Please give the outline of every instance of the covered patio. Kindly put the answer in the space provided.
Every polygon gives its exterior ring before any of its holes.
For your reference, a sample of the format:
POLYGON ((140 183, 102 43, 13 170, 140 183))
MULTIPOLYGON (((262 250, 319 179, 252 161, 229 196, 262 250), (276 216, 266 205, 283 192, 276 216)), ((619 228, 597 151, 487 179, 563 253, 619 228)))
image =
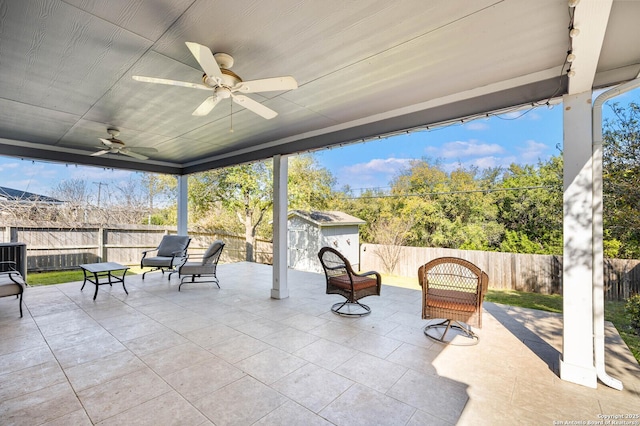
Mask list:
POLYGON ((288 270, 289 298, 278 300, 269 297, 273 277, 271 266, 244 262, 219 265, 220 289, 203 284, 187 285, 178 293, 179 280, 158 274, 126 276, 127 296, 120 285, 102 286, 94 302, 92 284, 80 292, 81 282, 27 288, 25 316, 20 322, 15 298, 0 298, 0 417, 5 425, 176 424, 186 425, 227 424, 290 425, 551 424, 555 421, 600 421, 603 415, 637 414, 640 403, 640 368, 612 325, 606 325, 607 370, 625 382, 621 392, 598 383, 596 390, 564 381, 557 375, 562 336, 562 315, 486 303, 479 345, 468 347, 435 345, 422 334, 420 291, 384 285, 381 296, 366 298, 373 311, 367 318, 343 318, 330 312, 330 306, 340 298, 324 294, 324 275, 288 270))

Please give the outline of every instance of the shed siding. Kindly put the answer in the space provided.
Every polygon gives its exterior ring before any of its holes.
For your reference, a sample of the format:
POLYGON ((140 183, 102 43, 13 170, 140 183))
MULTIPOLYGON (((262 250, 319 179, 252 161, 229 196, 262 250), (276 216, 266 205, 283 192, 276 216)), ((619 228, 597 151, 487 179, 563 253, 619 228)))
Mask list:
POLYGON ((319 226, 298 216, 291 216, 288 221, 288 264, 290 268, 298 270, 322 273, 323 271, 317 256, 320 249, 325 246, 332 247, 341 252, 351 263, 355 270, 359 270, 359 234, 358 225, 319 226))

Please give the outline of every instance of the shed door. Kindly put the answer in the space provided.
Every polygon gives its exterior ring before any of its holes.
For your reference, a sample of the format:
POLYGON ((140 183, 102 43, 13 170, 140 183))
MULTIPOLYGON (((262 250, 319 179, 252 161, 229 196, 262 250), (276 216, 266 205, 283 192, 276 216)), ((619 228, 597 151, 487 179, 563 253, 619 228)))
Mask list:
POLYGON ((299 228, 290 228, 288 232, 288 266, 293 269, 305 270, 305 268, 307 261, 308 235, 305 229, 299 228))

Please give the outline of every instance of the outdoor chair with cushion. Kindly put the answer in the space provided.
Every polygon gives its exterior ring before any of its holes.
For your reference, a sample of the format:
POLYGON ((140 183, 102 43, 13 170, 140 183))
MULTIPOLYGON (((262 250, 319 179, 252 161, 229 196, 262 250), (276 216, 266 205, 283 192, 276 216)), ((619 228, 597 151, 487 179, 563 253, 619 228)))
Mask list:
POLYGON ((359 302, 359 300, 367 296, 375 295, 379 296, 381 289, 381 277, 378 272, 372 271, 358 274, 354 272, 348 260, 340 253, 336 250, 330 247, 324 247, 320 250, 318 255, 326 277, 326 294, 338 294, 345 297, 345 301, 334 304, 331 309, 334 313, 345 316, 364 316, 371 312, 370 307, 359 302))
POLYGON ((0 297, 13 296, 15 295, 19 300, 20 317, 23 317, 22 306, 22 298, 26 284, 23 277, 20 272, 17 271, 15 261, 0 261, 0 297))
POLYGON ((170 272, 168 278, 170 279, 172 274, 177 272, 176 267, 179 267, 187 259, 187 249, 191 240, 189 236, 171 235, 164 235, 158 247, 154 249, 143 251, 143 256, 141 260, 141 268, 150 267, 154 269, 143 273, 142 279, 145 278, 146 273, 160 270, 164 274, 165 270, 170 272), (147 256, 152 252, 157 252, 155 256, 147 256))
POLYGON ((424 329, 424 334, 430 338, 442 343, 449 343, 458 335, 469 339, 466 344, 476 344, 479 338, 471 329, 471 325, 482 329, 482 303, 488 288, 488 275, 474 264, 466 260, 453 257, 442 257, 433 260, 420 267, 418 271, 419 282, 422 288, 422 318, 432 320, 424 329), (449 339, 445 336, 449 333, 449 339))
POLYGON ((179 291, 187 278, 191 277, 190 283, 198 282, 205 283, 215 283, 220 288, 218 279, 216 275, 216 271, 218 262, 225 244, 221 239, 213 242, 202 256, 189 256, 187 261, 178 270, 179 276, 183 276, 179 286, 179 291), (195 278, 199 278, 202 277, 210 277, 210 280, 201 280, 195 281, 195 278), (200 259, 197 261, 188 261, 191 259, 200 259))

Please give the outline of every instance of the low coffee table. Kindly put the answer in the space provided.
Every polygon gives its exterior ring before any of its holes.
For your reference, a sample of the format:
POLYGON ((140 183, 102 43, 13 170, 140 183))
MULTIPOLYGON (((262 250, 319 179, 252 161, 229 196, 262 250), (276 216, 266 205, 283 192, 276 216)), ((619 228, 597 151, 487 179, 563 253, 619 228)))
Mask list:
POLYGON ((83 270, 84 276, 84 280, 80 291, 82 291, 87 281, 93 283, 96 287, 93 299, 95 301, 98 291, 99 285, 109 284, 111 287, 113 283, 122 283, 124 291, 128 296, 128 292, 125 286, 124 279, 127 271, 130 267, 113 262, 104 262, 99 263, 82 264, 78 266, 83 270), (121 277, 112 274, 112 272, 122 270, 124 271, 121 277), (107 278, 108 280, 100 283, 100 278, 107 278))

